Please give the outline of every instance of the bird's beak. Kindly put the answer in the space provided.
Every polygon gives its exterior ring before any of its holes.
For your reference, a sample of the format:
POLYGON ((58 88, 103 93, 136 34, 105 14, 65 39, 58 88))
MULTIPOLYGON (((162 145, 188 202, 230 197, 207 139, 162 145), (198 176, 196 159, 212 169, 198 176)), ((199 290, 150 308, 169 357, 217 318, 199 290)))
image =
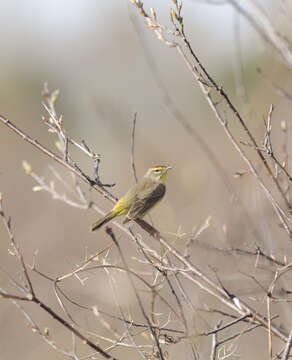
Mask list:
POLYGON ((173 168, 170 166, 168 166, 165 168, 165 172, 166 172, 169 170, 173 168))

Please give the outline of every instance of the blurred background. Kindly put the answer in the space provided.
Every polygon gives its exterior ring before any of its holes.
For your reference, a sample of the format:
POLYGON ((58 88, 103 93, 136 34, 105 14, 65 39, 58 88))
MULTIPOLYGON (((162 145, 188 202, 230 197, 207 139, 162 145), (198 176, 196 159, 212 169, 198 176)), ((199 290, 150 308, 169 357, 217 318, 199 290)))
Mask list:
MULTIPOLYGON (((270 253, 275 253, 279 256, 291 255, 290 245, 263 193, 226 137, 178 53, 157 40, 154 33, 146 29, 142 19, 129 1, 28 0, 0 2, 1 55, 0 60, 0 113, 43 144, 56 151, 55 138, 40 119, 45 113, 42 104, 41 92, 44 82, 48 82, 49 88, 61 90, 56 105, 58 113, 63 115, 63 123, 68 135, 80 143, 83 139, 96 152, 101 154, 100 177, 104 183, 117 183, 111 192, 119 198, 134 182, 130 159, 131 135, 134 113, 137 113, 135 144, 135 162, 139 179, 150 165, 170 164, 174 169, 169 173, 166 198, 152 213, 153 223, 182 251, 193 231, 211 215, 211 226, 202 236, 192 259, 197 265, 220 267, 222 277, 231 286, 242 287, 240 273, 247 266, 233 257, 208 250, 208 243, 220 247, 240 247, 253 248, 256 243, 270 253), (187 131, 173 115, 173 105, 178 109, 195 132, 187 131), (216 167, 198 140, 198 135, 216 158, 216 167), (165 94, 157 83, 162 82, 173 102, 171 106, 165 102, 165 94), (149 65, 147 50, 151 54, 158 76, 149 65), (176 238, 177 232, 186 234, 176 238)), ((290 118, 291 102, 275 89, 274 83, 288 92, 292 91, 291 70, 255 30, 228 2, 189 1, 184 1, 183 13, 186 33, 196 53, 214 78, 226 91, 261 144, 265 132, 264 121, 271 103, 275 106, 272 138, 274 150, 282 161, 290 151, 289 139, 291 132, 290 118), (287 133, 280 130, 285 121, 288 127, 287 133)), ((11 217, 16 237, 29 264, 36 250, 38 264, 43 272, 55 277, 65 273, 81 262, 86 248, 92 253, 106 245, 110 243, 103 231, 92 236, 88 227, 99 215, 92 210, 75 209, 54 199, 47 192, 31 192, 35 182, 22 170, 22 161, 27 160, 35 172, 49 183, 53 180, 57 189, 62 193, 67 191, 55 178, 49 166, 53 166, 69 183, 72 177, 66 171, 12 133, 5 125, 0 125, 0 190, 3 195, 5 212, 11 217)), ((10 302, 2 300, 0 304, 0 336, 1 359, 34 359, 41 354, 44 359, 64 357, 56 353, 28 329, 27 323, 10 302), (16 336, 18 345, 14 347, 16 336)), ((274 27, 287 37, 291 33, 292 11, 284 0, 278 3, 266 0, 258 3, 273 20, 274 27)), ((7 252, 8 241, 4 228, 0 224, 1 267, 10 273, 15 274, 15 261, 7 252)), ((169 11, 172 1, 147 1, 145 7, 155 7, 159 22, 170 26, 169 11)), ((89 176, 93 176, 93 163, 82 154, 74 150, 75 160, 89 176)), ((53 308, 59 309, 51 287, 42 280, 37 291, 44 298, 50 299, 53 308)), ((112 205, 82 184, 88 198, 97 202, 105 212, 112 205)), ((93 283, 84 290, 84 299, 94 305, 97 294, 93 283)), ((111 294, 110 290, 98 295, 99 302, 110 308, 111 294)), ((37 315, 44 327, 55 327, 54 322, 42 313, 37 315)), ((244 135, 233 119, 230 124, 237 133, 238 139, 245 140, 244 135)), ((129 305, 132 301, 125 290, 121 301, 129 305)), ((98 286, 106 286, 106 278, 100 274, 98 286)), ((255 285, 246 284, 244 292, 254 291, 255 285)), ((253 149, 245 148, 251 158, 256 158, 253 149)), ((131 244, 127 242, 123 245, 131 253, 131 244)), ((242 2, 242 6, 248 10, 249 2, 242 2)), ((3 287, 7 281, 1 276, 3 287)), ((80 288, 76 289, 76 296, 80 295, 80 288)), ((263 281, 270 281, 264 274, 263 281)), ((36 285, 40 279, 35 275, 36 285)), ((261 163, 256 168, 261 171, 261 163)))

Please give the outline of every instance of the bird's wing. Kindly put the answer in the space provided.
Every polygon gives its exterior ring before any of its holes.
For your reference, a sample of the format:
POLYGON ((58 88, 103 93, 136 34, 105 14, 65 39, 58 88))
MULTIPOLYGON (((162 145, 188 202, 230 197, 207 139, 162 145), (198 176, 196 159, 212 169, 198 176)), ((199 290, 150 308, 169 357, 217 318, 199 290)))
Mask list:
POLYGON ((134 200, 132 204, 124 221, 124 223, 136 218, 144 216, 146 212, 152 208, 164 195, 165 191, 165 185, 161 183, 154 190, 149 193, 149 189, 141 190, 134 200))

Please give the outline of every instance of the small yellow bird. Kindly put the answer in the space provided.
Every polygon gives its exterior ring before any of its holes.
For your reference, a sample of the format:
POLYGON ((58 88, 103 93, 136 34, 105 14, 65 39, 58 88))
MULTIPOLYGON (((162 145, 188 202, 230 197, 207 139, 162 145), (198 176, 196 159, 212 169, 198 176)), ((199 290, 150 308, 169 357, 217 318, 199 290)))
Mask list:
POLYGON ((166 175, 171 166, 158 165, 148 169, 148 170, 140 182, 135 185, 117 202, 111 211, 92 225, 91 232, 96 230, 117 216, 126 215, 126 216, 122 223, 126 223, 137 218, 141 218, 163 198, 166 188, 165 184, 166 182, 166 175))

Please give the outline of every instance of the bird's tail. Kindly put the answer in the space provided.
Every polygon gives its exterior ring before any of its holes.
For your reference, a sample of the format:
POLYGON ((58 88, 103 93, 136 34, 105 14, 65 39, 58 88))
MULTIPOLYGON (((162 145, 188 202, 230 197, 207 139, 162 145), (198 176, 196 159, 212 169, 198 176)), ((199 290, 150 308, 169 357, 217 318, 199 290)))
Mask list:
POLYGON ((114 218, 117 214, 115 212, 111 211, 103 217, 95 222, 91 227, 91 231, 94 231, 98 229, 105 224, 114 218))

